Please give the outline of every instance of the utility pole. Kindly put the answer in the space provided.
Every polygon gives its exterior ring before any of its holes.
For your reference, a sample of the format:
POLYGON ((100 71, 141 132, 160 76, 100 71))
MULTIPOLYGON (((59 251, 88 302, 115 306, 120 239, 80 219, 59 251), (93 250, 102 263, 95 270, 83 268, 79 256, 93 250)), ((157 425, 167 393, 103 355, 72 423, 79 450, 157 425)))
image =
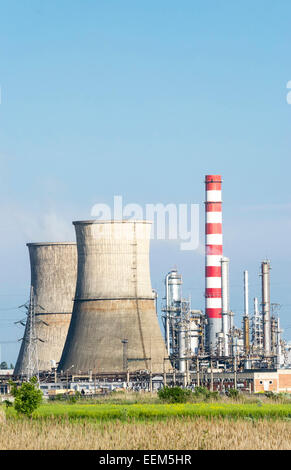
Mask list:
POLYGON ((27 318, 25 324, 23 319, 14 323, 16 324, 19 323, 23 326, 25 326, 25 331, 23 340, 25 345, 25 349, 26 351, 25 355, 27 358, 22 375, 26 376, 26 380, 30 380, 34 375, 37 379, 38 384, 39 382, 39 367, 38 358, 37 341, 45 342, 36 336, 36 323, 42 323, 48 327, 48 323, 40 319, 36 320, 36 316, 35 311, 37 307, 42 310, 46 310, 41 306, 35 304, 35 300, 34 289, 31 285, 30 292, 30 296, 29 300, 23 305, 19 306, 19 309, 23 307, 28 311, 26 312, 27 318))
POLYGON ((185 371, 183 374, 183 380, 184 388, 188 387, 187 386, 187 374, 185 371))
POLYGON ((197 387, 201 386, 200 385, 200 380, 199 365, 199 358, 197 355, 196 365, 197 381, 197 387))
POLYGON ((237 358, 235 353, 234 358, 234 388, 237 389, 237 358))
POLYGON ((128 369, 128 340, 126 339, 121 340, 121 341, 123 345, 123 369, 126 373, 128 369))
POLYGON ((210 369, 211 374, 210 387, 210 391, 213 392, 213 363, 211 358, 210 366, 211 370, 210 369))
POLYGON ((165 360, 164 358, 163 367, 163 377, 164 387, 168 386, 167 385, 166 369, 165 364, 165 360))
POLYGON ((149 382, 150 382, 149 384, 150 390, 151 395, 153 390, 152 383, 152 358, 150 361, 150 373, 149 382))
POLYGON ((27 380, 30 380, 35 375, 39 384, 39 370, 38 361, 37 344, 38 338, 36 337, 35 322, 35 310, 34 289, 31 285, 30 293, 30 297, 28 309, 27 320, 27 348, 28 352, 27 375, 27 380))
POLYGON ((67 396, 69 392, 68 389, 68 374, 69 370, 71 370, 74 366, 75 365, 70 365, 72 366, 68 368, 66 372, 66 382, 67 394, 67 396))

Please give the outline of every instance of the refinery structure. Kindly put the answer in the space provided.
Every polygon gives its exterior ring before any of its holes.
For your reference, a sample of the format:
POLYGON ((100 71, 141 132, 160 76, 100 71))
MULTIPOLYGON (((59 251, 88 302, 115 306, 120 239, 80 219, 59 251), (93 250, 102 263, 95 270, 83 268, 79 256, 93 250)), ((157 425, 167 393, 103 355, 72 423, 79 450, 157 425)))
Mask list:
POLYGON ((247 269, 242 274, 242 291, 245 297, 242 324, 235 326, 235 315, 230 306, 229 258, 223 254, 222 193, 222 179, 220 175, 206 175, 205 180, 205 274, 205 305, 203 310, 192 308, 191 301, 183 297, 183 279, 177 268, 172 270, 165 276, 165 297, 161 312, 157 312, 156 293, 151 287, 149 256, 151 221, 135 220, 79 221, 73 222, 76 233, 76 243, 28 243, 31 268, 31 287, 24 333, 14 373, 15 380, 26 380, 36 374, 41 383, 75 383, 81 380, 89 383, 110 383, 121 381, 125 387, 142 387, 152 391, 154 384, 190 386, 205 385, 211 389, 223 390, 229 386, 251 391, 268 390, 291 390, 291 369, 287 359, 286 344, 281 335, 279 315, 270 297, 270 260, 261 261, 261 291, 255 299, 249 299, 249 282, 247 269), (162 332, 159 323, 159 314, 163 325, 162 332))

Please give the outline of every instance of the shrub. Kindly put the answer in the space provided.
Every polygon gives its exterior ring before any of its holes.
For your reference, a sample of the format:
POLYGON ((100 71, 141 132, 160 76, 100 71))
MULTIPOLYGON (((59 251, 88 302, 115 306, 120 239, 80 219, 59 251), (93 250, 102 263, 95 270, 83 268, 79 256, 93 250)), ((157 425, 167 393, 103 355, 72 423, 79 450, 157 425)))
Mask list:
POLYGON ((67 396, 67 399, 69 403, 73 404, 77 402, 81 397, 82 399, 82 396, 80 392, 78 391, 76 391, 74 395, 71 395, 67 396))
POLYGON ((238 390, 234 388, 231 388, 227 390, 226 393, 230 398, 238 398, 239 394, 239 391, 238 390))
POLYGON ((205 387, 200 386, 196 386, 193 392, 194 397, 198 398, 198 397, 205 400, 213 399, 216 400, 219 398, 219 392, 217 391, 212 391, 212 392, 205 387))
POLYGON ((72 404, 76 403, 77 401, 77 397, 75 395, 72 395, 68 396, 68 402, 72 404))
POLYGON ((4 405, 5 403, 6 408, 12 407, 13 406, 13 402, 11 402, 11 401, 6 399, 6 400, 3 401, 4 405))
POLYGON ((196 386, 193 393, 198 396, 198 395, 202 395, 207 396, 209 394, 209 390, 205 387, 200 386, 196 386))
POLYGON ((275 401, 279 401, 281 398, 280 394, 275 393, 272 391, 266 391, 265 394, 266 397, 275 401))
POLYGON ((11 392, 12 396, 15 398, 14 403, 14 407, 17 413, 26 415, 31 416, 32 414, 42 402, 42 394, 41 390, 37 387, 37 381, 36 377, 32 377, 28 382, 23 382, 20 388, 13 384, 11 392))
POLYGON ((218 400, 220 396, 218 391, 212 391, 214 392, 209 392, 209 398, 214 400, 218 400))
POLYGON ((190 396, 191 395, 191 391, 187 389, 183 389, 179 387, 175 386, 177 387, 165 387, 159 390, 158 393, 158 397, 163 401, 170 403, 185 403, 190 396))

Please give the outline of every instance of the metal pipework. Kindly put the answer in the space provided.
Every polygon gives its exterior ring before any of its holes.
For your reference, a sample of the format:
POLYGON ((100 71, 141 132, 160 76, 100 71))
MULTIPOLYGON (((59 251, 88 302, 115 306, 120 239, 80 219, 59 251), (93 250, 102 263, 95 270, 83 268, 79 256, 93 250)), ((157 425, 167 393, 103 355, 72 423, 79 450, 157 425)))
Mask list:
POLYGON ((170 273, 168 273, 165 280, 166 290, 166 311, 165 330, 165 335, 167 351, 168 355, 170 354, 170 335, 169 316, 168 306, 169 300, 168 281, 168 280, 170 273))
POLYGON ((245 354, 248 355, 249 355, 250 351, 249 332, 249 318, 248 316, 244 316, 243 321, 244 329, 243 327, 244 333, 244 346, 245 354))
POLYGON ((249 298, 248 277, 248 271, 245 270, 244 273, 244 315, 243 322, 244 328, 243 326, 244 336, 244 346, 245 354, 249 355, 250 351, 250 347, 249 328, 249 298))
POLYGON ((261 352, 262 350, 263 345, 262 324, 262 320, 258 307, 258 299, 254 297, 254 314, 253 318, 252 335, 252 340, 255 350, 261 352))
POLYGON ((266 260, 261 263, 262 288, 262 302, 263 324, 264 350, 265 356, 269 356, 271 352, 271 342, 270 319, 270 260, 266 260))
POLYGON ((221 262, 221 267, 222 289, 222 326, 223 340, 224 356, 229 356, 229 310, 230 310, 229 305, 229 258, 222 257, 221 262))
POLYGON ((281 334, 282 330, 280 328, 280 320, 278 317, 277 322, 277 348, 276 352, 277 358, 277 366, 278 368, 285 362, 283 361, 282 360, 282 356, 281 339, 281 334))
POLYGON ((187 341, 187 325, 184 321, 180 322, 178 327, 179 331, 178 339, 179 343, 179 371, 183 374, 186 370, 186 355, 187 349, 186 345, 187 341))
POLYGON ((156 314, 158 318, 158 293, 156 289, 152 289, 154 299, 155 303, 156 314))

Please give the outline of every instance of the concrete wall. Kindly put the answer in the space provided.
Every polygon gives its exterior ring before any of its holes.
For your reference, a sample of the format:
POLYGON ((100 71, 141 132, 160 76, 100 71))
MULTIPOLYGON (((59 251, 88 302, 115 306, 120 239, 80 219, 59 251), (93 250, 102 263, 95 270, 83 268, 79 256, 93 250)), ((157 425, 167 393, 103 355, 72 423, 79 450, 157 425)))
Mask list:
POLYGON ((290 394, 291 388, 291 369, 279 369, 274 372, 270 372, 266 371, 262 372, 254 373, 255 391, 256 392, 272 391, 275 392, 289 392, 290 394))
POLYGON ((291 389, 291 371, 290 369, 288 370, 280 370, 278 371, 279 381, 279 391, 282 392, 286 392, 290 393, 291 389))
MULTIPOLYGON (((37 341, 38 359, 39 370, 47 370, 51 369, 51 360, 59 361, 65 341, 70 323, 76 286, 77 266, 77 252, 75 243, 32 243, 27 245, 29 250, 31 269, 31 284, 34 289, 35 313, 35 336, 43 341, 37 341)), ((16 375, 27 374, 28 354, 28 346, 27 329, 26 327, 14 373, 16 375)))
POLYGON ((147 298, 153 298, 150 278, 149 259, 149 246, 151 223, 147 222, 124 222, 110 221, 102 223, 86 222, 74 222, 76 230, 76 236, 78 248, 78 270, 76 298, 81 299, 96 299, 147 298))
POLYGON ((83 221, 74 223, 76 231, 78 255, 78 270, 76 296, 71 323, 59 367, 64 372, 69 369, 76 372, 88 372, 88 370, 110 372, 118 372, 123 370, 123 339, 128 339, 128 359, 142 359, 134 362, 129 361, 129 370, 146 369, 152 368, 154 372, 163 370, 164 359, 167 355, 165 346, 157 319, 150 278, 149 259, 150 223, 143 221, 83 221), (150 362, 147 358, 152 358, 150 362))

